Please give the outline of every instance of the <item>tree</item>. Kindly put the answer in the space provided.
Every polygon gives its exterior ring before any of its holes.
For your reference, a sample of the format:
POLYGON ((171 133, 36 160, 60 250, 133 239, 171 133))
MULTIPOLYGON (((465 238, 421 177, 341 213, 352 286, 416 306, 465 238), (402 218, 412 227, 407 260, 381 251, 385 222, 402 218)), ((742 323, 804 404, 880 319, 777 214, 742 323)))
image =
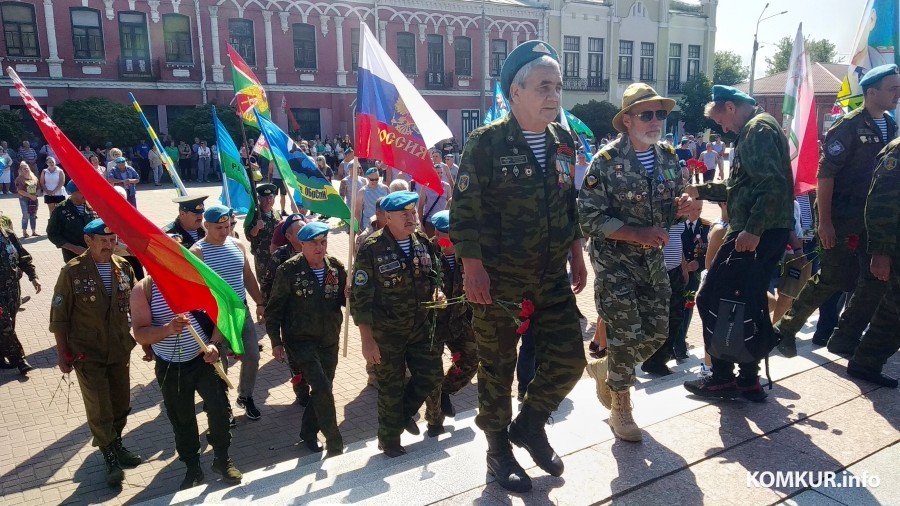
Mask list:
POLYGON ((12 111, 0 110, 0 139, 8 142, 9 146, 14 147, 18 147, 22 140, 27 140, 27 133, 22 126, 23 120, 18 111, 12 111))
POLYGON ((711 100, 712 92, 712 83, 706 75, 698 73, 687 80, 684 85, 682 97, 678 99, 678 103, 684 123, 686 132, 698 132, 710 128, 718 131, 716 124, 704 116, 704 109, 706 104, 711 100))
MULTIPOLYGON (((839 58, 835 45, 830 41, 826 39, 822 39, 818 40, 807 37, 805 39, 806 46, 810 59, 810 63, 839 63, 841 58, 839 58)), ((793 49, 794 37, 782 37, 776 44, 777 52, 771 57, 766 57, 767 68, 766 74, 771 75, 787 71, 789 66, 791 53, 793 49)))
MULTIPOLYGON (((216 105, 217 116, 238 146, 242 143, 241 120, 236 114, 235 108, 231 106, 221 106, 214 104, 204 104, 197 107, 181 115, 175 120, 169 123, 168 133, 172 139, 181 140, 191 143, 195 137, 205 140, 211 145, 215 142, 216 136, 212 118, 211 106, 216 105)), ((246 128, 248 137, 256 137, 259 131, 250 127, 246 128)))
POLYGON ((716 51, 715 55, 713 84, 718 84, 732 86, 747 80, 749 76, 749 66, 744 66, 741 56, 732 51, 716 51))
POLYGON ((579 104, 572 107, 570 111, 587 125, 598 139, 603 137, 608 134, 615 136, 617 132, 612 125, 612 119, 618 113, 619 108, 613 104, 607 101, 599 102, 595 100, 591 100, 586 104, 579 104))
POLYGON ((105 98, 93 97, 86 99, 68 99, 54 109, 52 118, 69 139, 79 147, 88 144, 95 147, 111 142, 117 146, 131 146, 148 137, 137 115, 132 106, 114 102, 105 98))

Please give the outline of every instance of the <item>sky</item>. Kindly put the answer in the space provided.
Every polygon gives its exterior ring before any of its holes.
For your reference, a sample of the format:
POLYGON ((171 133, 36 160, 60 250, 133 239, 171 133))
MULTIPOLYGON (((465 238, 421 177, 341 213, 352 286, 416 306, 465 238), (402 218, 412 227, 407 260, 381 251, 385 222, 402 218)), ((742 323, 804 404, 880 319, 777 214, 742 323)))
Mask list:
POLYGON ((852 46, 867 0, 768 0, 720 0, 716 20, 717 28, 715 50, 732 50, 742 57, 745 65, 750 67, 756 21, 766 4, 770 4, 764 17, 786 10, 788 13, 760 22, 758 38, 760 45, 756 62, 756 77, 765 76, 766 66, 765 58, 774 55, 775 43, 784 36, 794 38, 799 24, 803 22, 803 34, 816 40, 826 38, 835 44, 838 55, 846 60, 852 46))

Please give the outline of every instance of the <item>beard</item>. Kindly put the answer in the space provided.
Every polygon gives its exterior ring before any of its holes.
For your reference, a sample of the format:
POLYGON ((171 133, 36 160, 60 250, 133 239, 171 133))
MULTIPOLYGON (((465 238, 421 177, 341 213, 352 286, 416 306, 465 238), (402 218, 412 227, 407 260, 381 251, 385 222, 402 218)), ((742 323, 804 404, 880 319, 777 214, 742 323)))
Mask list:
POLYGON ((660 140, 660 130, 655 132, 646 133, 640 134, 636 133, 631 136, 636 139, 642 143, 652 145, 660 140))

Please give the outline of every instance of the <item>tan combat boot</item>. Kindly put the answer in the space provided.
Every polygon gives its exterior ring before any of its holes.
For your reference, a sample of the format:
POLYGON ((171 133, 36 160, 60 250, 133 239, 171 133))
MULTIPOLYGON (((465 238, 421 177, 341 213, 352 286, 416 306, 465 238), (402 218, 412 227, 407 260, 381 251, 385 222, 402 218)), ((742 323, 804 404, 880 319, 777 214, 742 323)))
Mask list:
POLYGON ((607 384, 608 370, 608 356, 603 358, 590 360, 587 362, 586 369, 590 377, 594 379, 596 384, 596 391, 597 397, 601 404, 607 409, 611 409, 612 403, 612 392, 607 384))
POLYGON ((612 391, 612 406, 609 419, 609 425, 616 436, 625 441, 640 442, 642 438, 641 430, 636 424, 632 416, 632 405, 630 399, 630 389, 620 392, 612 391))

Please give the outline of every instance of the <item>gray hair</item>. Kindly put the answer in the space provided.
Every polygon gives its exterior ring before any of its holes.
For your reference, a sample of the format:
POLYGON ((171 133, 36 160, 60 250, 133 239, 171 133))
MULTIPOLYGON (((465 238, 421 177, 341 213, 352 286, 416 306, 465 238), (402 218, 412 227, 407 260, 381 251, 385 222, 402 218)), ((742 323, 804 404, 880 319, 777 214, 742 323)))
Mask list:
POLYGON ((542 67, 551 67, 560 72, 560 67, 559 63, 549 55, 544 55, 527 63, 518 70, 513 79, 511 84, 514 84, 524 89, 526 80, 528 76, 535 68, 542 67))
POLYGON ((398 191, 409 191, 409 184, 405 180, 401 179, 394 179, 389 186, 389 191, 392 193, 398 191))

